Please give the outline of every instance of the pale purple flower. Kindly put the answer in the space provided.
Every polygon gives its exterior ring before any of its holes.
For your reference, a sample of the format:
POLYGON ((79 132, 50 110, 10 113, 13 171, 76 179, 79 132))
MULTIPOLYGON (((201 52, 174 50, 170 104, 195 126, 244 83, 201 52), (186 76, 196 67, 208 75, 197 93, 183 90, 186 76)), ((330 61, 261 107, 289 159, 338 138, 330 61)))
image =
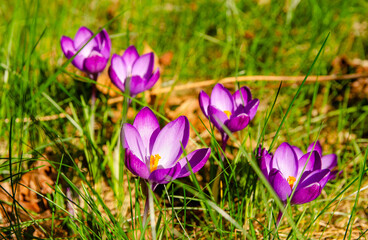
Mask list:
POLYGON ((133 97, 140 93, 153 87, 161 75, 158 68, 153 73, 154 67, 154 55, 152 52, 139 56, 138 52, 134 46, 131 46, 127 48, 122 56, 115 54, 112 56, 111 65, 109 69, 109 75, 111 80, 122 92, 126 91, 126 86, 127 79, 130 79, 129 86, 130 87, 129 91, 131 96, 133 97))
POLYGON ((94 75, 99 73, 103 71, 106 66, 110 56, 111 46, 111 41, 108 34, 104 29, 98 34, 90 41, 91 37, 94 35, 92 31, 87 28, 83 26, 79 29, 74 38, 74 40, 66 36, 62 36, 61 41, 61 46, 62 50, 67 58, 69 59, 73 56, 83 47, 83 48, 76 56, 72 61, 73 65, 82 71, 94 75), (84 45, 88 42, 88 43, 85 47, 84 45))
POLYGON ((321 160, 321 153, 316 146, 312 152, 312 148, 308 148, 309 152, 304 155, 300 149, 285 142, 279 146, 273 155, 263 149, 258 152, 260 169, 275 191, 282 202, 286 203, 287 198, 291 196, 292 192, 295 190, 293 197, 291 199, 291 204, 303 204, 311 201, 315 199, 320 195, 323 188, 329 180, 331 175, 331 172, 329 168, 331 164, 327 160, 325 166, 321 160), (300 176, 300 181, 296 187, 296 184, 300 176))
POLYGON ((249 88, 245 86, 236 91, 233 95, 221 84, 216 84, 213 89, 210 97, 203 91, 200 92, 199 97, 199 101, 200 107, 205 116, 210 119, 213 124, 221 133, 223 137, 223 142, 226 142, 228 137, 223 128, 224 125, 230 132, 235 132, 244 129, 255 116, 259 103, 259 99, 253 99, 249 88))
POLYGON ((175 179, 185 177, 191 174, 188 164, 189 163, 194 173, 200 170, 209 158, 211 152, 211 148, 206 148, 195 150, 179 160, 189 140, 189 121, 185 116, 181 116, 175 120, 169 123, 161 130, 157 119, 153 112, 148 107, 144 107, 137 115, 134 121, 133 125, 126 123, 122 126, 121 137, 125 151, 125 165, 133 174, 147 180, 153 185, 153 189, 159 184, 165 184, 175 179))

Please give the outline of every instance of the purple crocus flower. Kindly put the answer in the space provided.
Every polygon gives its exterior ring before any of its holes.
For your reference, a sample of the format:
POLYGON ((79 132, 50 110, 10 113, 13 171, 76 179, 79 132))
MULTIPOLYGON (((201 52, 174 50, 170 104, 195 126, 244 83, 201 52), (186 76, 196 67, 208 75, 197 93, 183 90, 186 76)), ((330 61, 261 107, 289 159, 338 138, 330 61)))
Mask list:
POLYGON ((74 66, 83 71, 90 74, 95 75, 103 71, 106 66, 110 56, 111 45, 111 41, 108 34, 104 29, 98 34, 90 42, 90 38, 94 35, 92 31, 87 28, 83 26, 78 31, 75 36, 74 40, 66 36, 62 36, 61 41, 61 46, 62 50, 67 58, 69 59, 79 51, 83 46, 83 48, 76 56, 72 62, 74 66), (85 46, 84 45, 89 41, 89 43, 85 46))
POLYGON ((287 198, 291 196, 292 192, 295 190, 293 197, 291 199, 291 204, 303 204, 311 201, 315 199, 320 195, 323 188, 330 178, 331 172, 327 165, 327 160, 324 166, 321 160, 321 155, 315 147, 313 151, 303 154, 300 149, 285 142, 278 147, 273 156, 264 149, 260 149, 259 154, 259 162, 260 168, 266 178, 274 189, 281 201, 286 205, 287 198), (296 187, 295 185, 299 178, 301 179, 296 187))
POLYGON ((200 107, 205 116, 210 119, 214 126, 221 132, 223 144, 226 144, 228 137, 223 128, 223 125, 232 132, 235 132, 244 129, 255 116, 259 103, 259 99, 253 99, 249 88, 245 86, 236 91, 233 95, 221 84, 216 84, 213 89, 210 97, 203 91, 200 92, 199 97, 199 101, 200 107))
POLYGON ((131 46, 127 48, 122 56, 115 54, 112 56, 111 65, 109 69, 109 75, 112 82, 123 92, 125 92, 125 90, 127 79, 130 79, 130 88, 129 90, 132 97, 136 96, 137 94, 149 89, 152 88, 159 78, 160 73, 158 68, 153 74, 154 62, 154 55, 152 52, 139 56, 138 52, 134 46, 131 46))
POLYGON ((122 126, 121 137, 125 151, 125 165, 133 174, 145 179, 152 185, 153 191, 158 184, 165 184, 175 179, 189 176, 191 173, 187 164, 189 163, 193 172, 199 171, 204 165, 210 156, 211 148, 205 148, 196 150, 179 160, 178 160, 187 144, 189 139, 189 121, 185 116, 181 116, 175 120, 169 123, 161 130, 157 119, 153 112, 148 107, 144 107, 137 115, 134 121, 133 125, 126 123, 122 126))

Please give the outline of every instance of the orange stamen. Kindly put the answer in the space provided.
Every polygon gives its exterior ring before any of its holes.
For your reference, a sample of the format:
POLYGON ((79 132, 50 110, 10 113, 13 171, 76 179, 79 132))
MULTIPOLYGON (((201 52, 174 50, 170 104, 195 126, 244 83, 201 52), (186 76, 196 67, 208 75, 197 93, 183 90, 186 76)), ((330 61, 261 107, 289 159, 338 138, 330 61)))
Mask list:
POLYGON ((296 178, 292 176, 289 176, 287 179, 288 184, 289 184, 291 188, 292 190, 295 182, 296 182, 296 178))
POLYGON ((159 154, 155 154, 157 155, 151 155, 150 158, 150 170, 151 172, 157 169, 158 163, 161 158, 159 154))
POLYGON ((226 110, 223 112, 227 115, 228 119, 230 119, 231 113, 230 111, 226 110))

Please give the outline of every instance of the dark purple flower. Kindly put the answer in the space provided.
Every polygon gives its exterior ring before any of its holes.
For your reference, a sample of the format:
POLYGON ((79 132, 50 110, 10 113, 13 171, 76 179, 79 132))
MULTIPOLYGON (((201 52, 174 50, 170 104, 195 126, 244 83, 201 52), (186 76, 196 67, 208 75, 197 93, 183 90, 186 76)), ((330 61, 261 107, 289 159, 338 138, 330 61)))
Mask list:
POLYGON ((74 66, 81 70, 90 74, 97 74, 103 71, 109 59, 110 55, 111 45, 111 41, 108 34, 104 29, 98 34, 90 41, 91 37, 94 35, 92 31, 87 28, 83 26, 78 31, 75 36, 74 40, 66 36, 62 36, 61 41, 61 46, 62 50, 67 58, 69 59, 73 56, 83 47, 83 48, 77 55, 72 62, 74 66), (89 42, 85 47, 84 45, 89 41, 89 42))
POLYGON ((253 99, 250 91, 248 87, 243 87, 236 91, 233 95, 221 84, 216 84, 213 89, 210 97, 203 91, 200 92, 199 97, 199 103, 202 111, 206 117, 210 119, 214 126, 220 131, 224 138, 226 135, 225 131, 223 130, 223 126, 227 127, 231 132, 235 132, 244 129, 254 117, 257 111, 259 103, 259 99, 253 99))
POLYGON ((331 172, 328 167, 324 168, 321 159, 321 154, 316 146, 313 151, 311 147, 309 152, 304 155, 300 149, 285 142, 280 145, 275 152, 274 155, 270 154, 264 149, 258 152, 259 160, 259 164, 262 171, 266 178, 274 189, 282 202, 286 203, 287 198, 291 196, 292 192, 295 190, 294 194, 291 200, 291 204, 303 204, 313 200, 319 196, 323 188, 330 178, 331 172), (296 187, 295 185, 299 178, 301 179, 296 187))
POLYGON ((169 123, 161 130, 157 119, 153 112, 148 107, 144 107, 137 115, 134 121, 133 125, 126 123, 122 126, 121 137, 125 151, 125 163, 127 168, 135 175, 147 180, 156 187, 159 184, 165 184, 175 179, 188 176, 191 173, 187 164, 189 162, 193 172, 199 171, 204 165, 210 156, 211 148, 205 148, 196 150, 179 160, 178 160, 186 146, 189 139, 189 121, 185 116, 181 116, 175 120, 169 123))
POLYGON ((123 92, 125 92, 125 85, 128 78, 130 78, 130 95, 133 97, 140 93, 153 87, 159 78, 160 77, 160 73, 158 69, 153 73, 154 63, 154 56, 153 52, 140 56, 134 46, 130 46, 125 50, 124 54, 120 57, 119 55, 115 54, 112 56, 111 65, 109 69, 109 75, 112 82, 123 92))

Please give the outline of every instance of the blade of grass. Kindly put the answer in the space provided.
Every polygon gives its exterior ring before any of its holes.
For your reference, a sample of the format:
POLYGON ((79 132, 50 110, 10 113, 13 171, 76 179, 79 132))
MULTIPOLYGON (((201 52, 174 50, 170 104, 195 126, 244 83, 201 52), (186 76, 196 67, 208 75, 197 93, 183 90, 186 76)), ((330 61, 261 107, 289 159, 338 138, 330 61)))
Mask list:
POLYGON ((298 89, 291 102, 283 118, 282 119, 280 124, 272 141, 269 148, 269 151, 271 151, 277 139, 277 137, 290 111, 293 106, 293 104, 297 98, 303 86, 311 72, 321 53, 324 48, 327 41, 329 37, 330 33, 329 33, 322 44, 322 45, 314 60, 305 77, 298 89))

